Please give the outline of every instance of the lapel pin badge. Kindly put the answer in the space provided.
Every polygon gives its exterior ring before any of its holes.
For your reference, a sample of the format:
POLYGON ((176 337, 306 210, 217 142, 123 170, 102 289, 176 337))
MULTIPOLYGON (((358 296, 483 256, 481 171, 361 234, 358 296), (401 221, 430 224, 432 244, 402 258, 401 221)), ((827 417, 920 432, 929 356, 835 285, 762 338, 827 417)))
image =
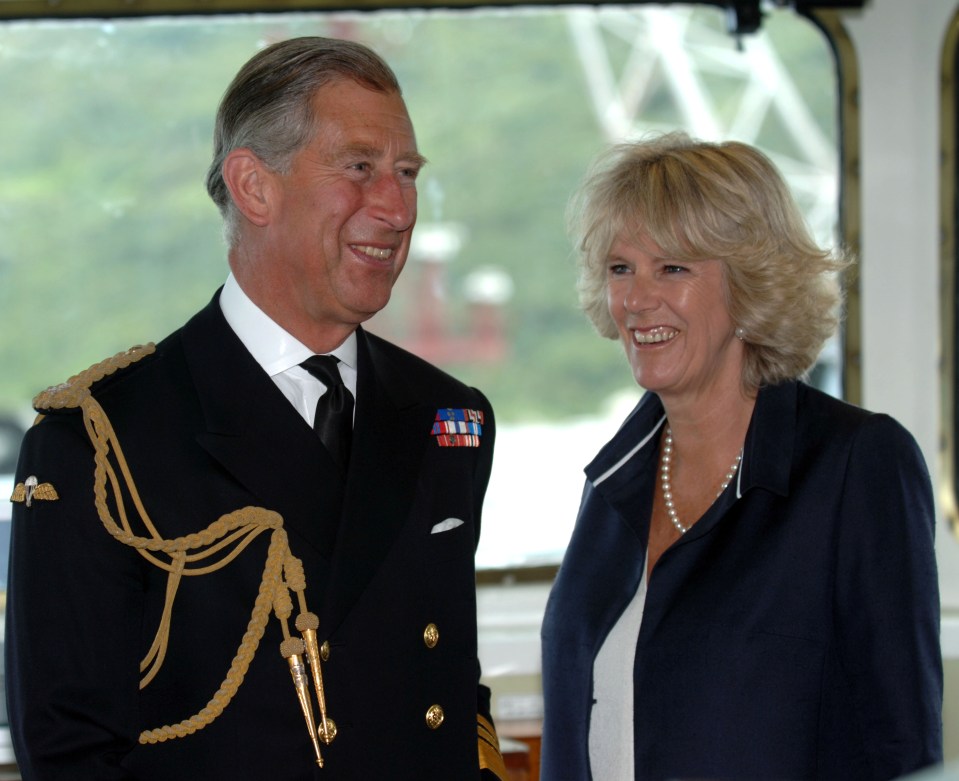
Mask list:
POLYGON ((33 500, 44 501, 54 501, 60 498, 54 486, 49 482, 40 483, 37 477, 30 475, 23 483, 19 483, 15 486, 13 494, 10 500, 17 503, 25 503, 25 507, 31 507, 33 500))

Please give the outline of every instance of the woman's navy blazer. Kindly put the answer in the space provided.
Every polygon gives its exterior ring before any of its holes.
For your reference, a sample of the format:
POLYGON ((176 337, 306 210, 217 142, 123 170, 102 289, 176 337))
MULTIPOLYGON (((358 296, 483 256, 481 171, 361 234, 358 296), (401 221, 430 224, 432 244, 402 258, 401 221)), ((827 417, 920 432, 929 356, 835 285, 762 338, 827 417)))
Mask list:
MULTIPOLYGON (((662 555, 651 576, 637 648, 633 679, 636 779, 890 779, 941 760, 942 672, 932 490, 927 469, 913 436, 889 416, 863 411, 796 381, 761 389, 747 435, 738 479, 687 533, 662 555)), ((548 603, 542 631, 545 710, 542 781, 591 780, 588 752, 593 662, 604 639, 637 590, 642 573, 664 411, 658 397, 647 393, 616 435, 586 469, 587 481, 578 520, 548 603)))

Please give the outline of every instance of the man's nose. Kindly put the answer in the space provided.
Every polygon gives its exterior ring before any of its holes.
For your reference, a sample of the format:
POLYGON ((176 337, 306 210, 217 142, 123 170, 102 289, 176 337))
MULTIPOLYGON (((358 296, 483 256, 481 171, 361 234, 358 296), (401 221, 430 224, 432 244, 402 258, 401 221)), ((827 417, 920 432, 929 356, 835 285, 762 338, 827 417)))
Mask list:
POLYGON ((374 217, 385 222, 395 231, 402 232, 410 228, 415 221, 417 196, 415 187, 401 182, 393 175, 384 175, 377 178, 372 184, 369 196, 369 204, 370 210, 374 217))

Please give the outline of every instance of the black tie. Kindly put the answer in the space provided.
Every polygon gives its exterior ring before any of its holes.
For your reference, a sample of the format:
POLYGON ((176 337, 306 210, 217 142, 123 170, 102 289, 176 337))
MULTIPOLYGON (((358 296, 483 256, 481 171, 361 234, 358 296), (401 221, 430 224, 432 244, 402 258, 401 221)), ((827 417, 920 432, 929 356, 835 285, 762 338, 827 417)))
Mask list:
POLYGON ((337 367, 338 359, 330 355, 315 355, 304 361, 301 365, 328 388, 318 401, 314 421, 314 429, 321 441, 344 472, 348 466, 353 422, 353 396, 344 384, 337 367))

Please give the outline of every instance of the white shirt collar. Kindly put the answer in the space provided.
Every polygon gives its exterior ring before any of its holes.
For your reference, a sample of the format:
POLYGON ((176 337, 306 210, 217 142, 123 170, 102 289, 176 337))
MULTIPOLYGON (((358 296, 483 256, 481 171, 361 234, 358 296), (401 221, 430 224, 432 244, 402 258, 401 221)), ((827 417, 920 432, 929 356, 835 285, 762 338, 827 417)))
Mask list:
MULTIPOLYGON (((249 298, 231 273, 224 284, 220 297, 220 305, 227 322, 263 369, 272 377, 297 366, 315 353, 276 323, 249 298)), ((343 343, 331 352, 355 372, 357 357, 356 335, 354 331, 343 343)))

